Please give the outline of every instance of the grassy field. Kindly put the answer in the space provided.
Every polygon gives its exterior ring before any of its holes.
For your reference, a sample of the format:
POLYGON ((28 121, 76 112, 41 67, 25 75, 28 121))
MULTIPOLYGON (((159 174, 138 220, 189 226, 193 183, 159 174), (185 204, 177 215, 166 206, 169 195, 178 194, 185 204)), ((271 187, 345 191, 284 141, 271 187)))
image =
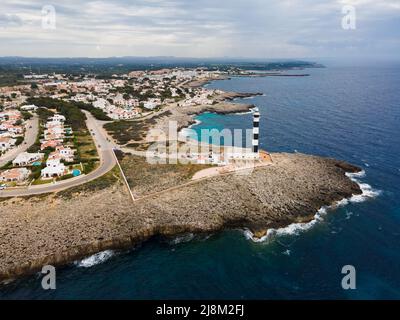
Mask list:
POLYGON ((37 179, 32 182, 32 185, 39 185, 48 184, 53 182, 53 179, 46 179, 44 180, 40 178, 37 179))
POLYGON ((96 147, 92 137, 91 136, 88 130, 81 130, 77 132, 75 132, 75 137, 74 144, 76 149, 77 147, 77 154, 79 155, 80 161, 84 162, 91 161, 97 161, 99 160, 96 147))
POLYGON ((149 164, 145 157, 134 156, 126 154, 121 162, 121 165, 126 176, 133 193, 137 196, 142 196, 164 190, 184 183, 190 181, 194 174, 199 171, 210 167, 210 165, 186 164, 149 164))
POLYGON ((157 121, 157 119, 171 115, 170 111, 166 111, 151 118, 143 120, 130 120, 132 121, 124 120, 116 121, 109 123, 105 124, 104 127, 112 136, 119 144, 124 145, 144 140, 148 131, 157 121))

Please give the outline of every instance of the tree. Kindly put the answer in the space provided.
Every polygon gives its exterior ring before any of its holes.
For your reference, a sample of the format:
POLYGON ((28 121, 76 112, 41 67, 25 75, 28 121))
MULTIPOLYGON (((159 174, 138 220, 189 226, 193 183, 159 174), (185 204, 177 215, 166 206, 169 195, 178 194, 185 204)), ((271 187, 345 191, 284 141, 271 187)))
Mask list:
POLYGON ((16 137, 16 140, 15 145, 18 146, 24 141, 24 137, 20 136, 16 137))
POLYGON ((26 111, 22 111, 21 113, 23 118, 25 121, 30 119, 32 118, 32 114, 31 113, 26 111))

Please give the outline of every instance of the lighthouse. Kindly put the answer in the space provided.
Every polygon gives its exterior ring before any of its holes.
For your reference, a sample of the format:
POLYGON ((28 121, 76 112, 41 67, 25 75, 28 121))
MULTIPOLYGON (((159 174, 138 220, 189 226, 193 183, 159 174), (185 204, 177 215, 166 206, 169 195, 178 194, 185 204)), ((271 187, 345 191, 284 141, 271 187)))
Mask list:
POLYGON ((259 156, 259 130, 260 114, 258 108, 256 108, 254 109, 253 118, 253 133, 252 150, 255 157, 256 158, 260 157, 259 156))

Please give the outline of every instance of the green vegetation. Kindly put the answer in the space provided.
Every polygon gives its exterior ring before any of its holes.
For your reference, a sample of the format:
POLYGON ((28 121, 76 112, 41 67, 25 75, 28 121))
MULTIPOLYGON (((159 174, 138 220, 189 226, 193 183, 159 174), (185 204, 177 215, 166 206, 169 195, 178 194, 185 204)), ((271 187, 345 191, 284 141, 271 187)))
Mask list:
POLYGON ((55 113, 51 111, 44 107, 41 107, 37 109, 36 113, 38 114, 39 118, 39 119, 42 123, 46 122, 48 118, 53 116, 54 114, 55 113))
POLYGON ((22 79, 22 75, 12 74, 2 74, 4 73, 0 74, 0 87, 19 85, 20 85, 23 78, 22 79))
POLYGON ((74 177, 73 174, 69 174, 62 176, 56 179, 57 181, 61 181, 69 179, 74 177))
POLYGON ((74 148, 77 150, 75 156, 76 162, 93 162, 98 161, 98 156, 96 147, 92 138, 88 130, 76 132, 73 140, 74 148))
POLYGON ((83 164, 83 173, 86 174, 90 173, 92 171, 96 168, 96 162, 92 161, 90 161, 83 164))
POLYGON ((34 116, 29 112, 25 111, 21 111, 22 116, 25 121, 30 119, 34 116))
POLYGON ((50 109, 55 109, 66 118, 66 123, 70 125, 74 130, 86 129, 86 125, 85 123, 86 117, 84 113, 75 105, 69 102, 45 97, 39 98, 28 98, 27 102, 30 104, 34 104, 38 106, 38 107, 50 109))
POLYGON ((36 181, 40 179, 41 175, 41 171, 44 167, 45 169, 45 163, 41 162, 43 163, 39 166, 32 166, 31 169, 32 171, 29 178, 30 180, 34 180, 33 184, 35 184, 36 181))
POLYGON ((4 165, 1 167, 0 168, 1 170, 5 170, 9 169, 13 167, 12 161, 7 162, 5 165, 4 165))
POLYGON ((40 176, 40 171, 39 173, 39 177, 35 180, 33 181, 32 185, 39 185, 48 184, 53 182, 53 179, 41 179, 40 176))
POLYGON ((144 139, 144 133, 147 131, 148 127, 143 121, 132 121, 120 120, 122 121, 117 121, 104 125, 104 128, 111 134, 113 138, 117 140, 119 144, 126 144, 133 140, 134 141, 138 141, 144 139))
POLYGON ((15 138, 17 139, 16 140, 15 145, 17 146, 21 145, 24 140, 24 137, 23 136, 19 136, 15 138))
MULTIPOLYGON (((40 129, 36 140, 34 144, 28 148, 28 152, 39 152, 41 147, 40 138, 43 134, 44 129, 44 125, 49 117, 53 116, 55 113, 48 109, 55 109, 66 118, 66 130, 69 126, 74 132, 74 134, 65 138, 63 143, 73 143, 75 150, 76 148, 75 161, 71 164, 82 163, 86 175, 95 169, 99 160, 96 147, 85 122, 86 116, 76 104, 49 98, 29 98, 27 102, 39 106, 37 113, 39 117, 40 125, 40 129)), ((35 183, 41 183, 40 175, 41 167, 37 167, 30 177, 35 180, 35 183)), ((52 148, 47 148, 43 150, 45 154, 44 162, 47 159, 49 154, 55 150, 52 148)), ((63 177, 63 180, 69 177, 68 175, 63 177)))
POLYGON ((112 120, 100 109, 96 108, 91 104, 81 102, 67 101, 45 97, 41 97, 39 98, 28 98, 28 103, 36 105, 40 107, 51 108, 49 109, 55 108, 56 110, 67 118, 67 123, 71 125, 74 130, 79 129, 85 126, 85 122, 86 118, 85 114, 80 111, 85 110, 90 112, 96 119, 101 120, 107 121, 112 120))
POLYGON ((114 122, 105 124, 104 127, 113 137, 118 143, 122 145, 127 144, 131 142, 144 140, 150 127, 156 124, 156 120, 163 117, 169 116, 171 113, 170 111, 166 111, 162 113, 149 119, 129 121, 125 120, 115 121, 114 122))
POLYGON ((36 112, 39 117, 39 128, 37 136, 34 144, 30 146, 27 150, 27 152, 31 153, 35 153, 40 151, 41 143, 40 144, 40 139, 43 133, 43 126, 45 122, 46 122, 48 118, 54 115, 54 112, 51 111, 46 108, 41 107, 39 108, 38 108, 36 112))
MULTIPOLYGON (((96 162, 99 161, 96 147, 85 122, 86 118, 85 114, 80 109, 86 109, 87 105, 79 103, 74 103, 48 98, 30 98, 28 102, 41 107, 38 110, 39 117, 43 124, 47 119, 47 118, 55 114, 46 108, 53 108, 66 117, 66 124, 72 128, 74 132, 74 136, 70 138, 66 137, 65 142, 67 143, 72 142, 76 150, 75 159, 75 163, 79 163, 82 162, 84 166, 84 173, 88 173, 96 167, 96 162)), ((37 142, 30 150, 36 150, 40 149, 40 143, 38 138, 37 142)))

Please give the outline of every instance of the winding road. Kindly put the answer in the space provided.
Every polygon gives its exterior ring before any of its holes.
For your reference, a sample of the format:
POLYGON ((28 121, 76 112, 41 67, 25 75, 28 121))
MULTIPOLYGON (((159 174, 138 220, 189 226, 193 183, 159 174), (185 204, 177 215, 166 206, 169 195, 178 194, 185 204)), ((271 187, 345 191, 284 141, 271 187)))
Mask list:
POLYGON ((38 117, 34 116, 33 118, 27 121, 26 125, 26 129, 24 141, 18 146, 17 147, 10 150, 0 157, 0 167, 4 166, 5 165, 10 161, 14 160, 17 156, 19 153, 24 152, 32 145, 34 144, 38 133, 39 125, 38 117))
POLYGON ((99 126, 95 118, 87 111, 83 111, 87 116, 86 124, 91 134, 96 145, 97 150, 100 157, 100 166, 91 173, 59 182, 42 185, 31 186, 23 188, 8 189, 0 191, 0 197, 13 197, 35 195, 56 192, 80 185, 100 177, 113 169, 116 164, 116 158, 113 149, 113 144, 107 140, 103 130, 99 126))

